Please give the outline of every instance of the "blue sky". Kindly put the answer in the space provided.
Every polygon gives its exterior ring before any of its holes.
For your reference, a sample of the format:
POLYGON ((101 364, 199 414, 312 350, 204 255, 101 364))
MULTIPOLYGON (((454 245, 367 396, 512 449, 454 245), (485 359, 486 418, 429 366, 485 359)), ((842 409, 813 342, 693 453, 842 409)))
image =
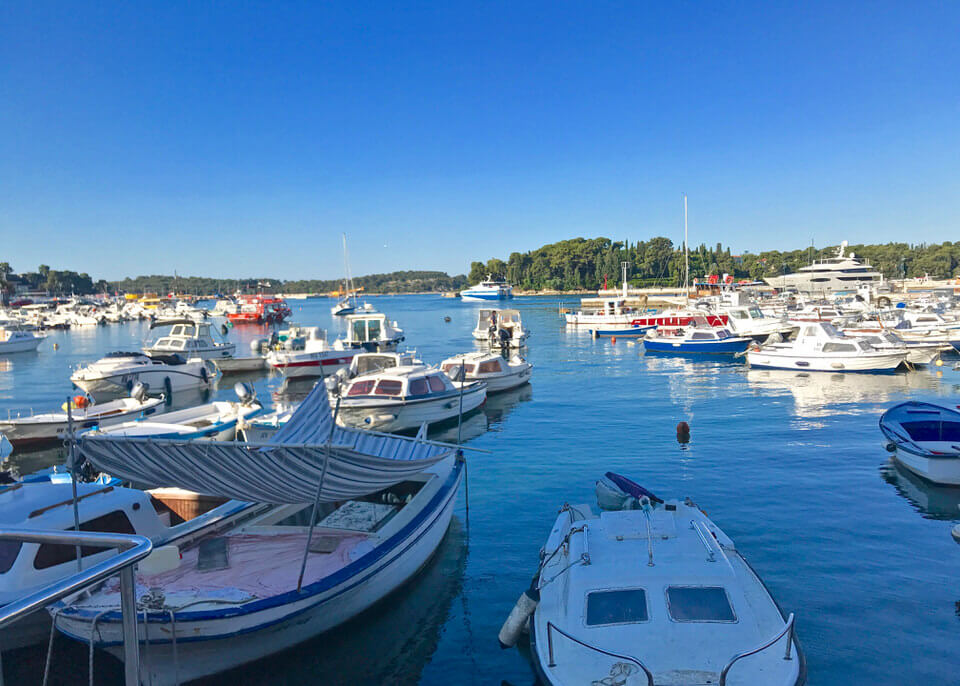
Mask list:
POLYGON ((894 240, 939 242, 960 239, 960 4, 947 1, 886 3, 552 2, 415 3, 313 2, 3 3, 0 7, 0 258, 25 271, 43 263, 106 278, 172 272, 223 277, 263 274, 285 278, 334 277, 341 273, 340 232, 347 232, 354 274, 421 268, 463 273, 471 262, 580 235, 636 239, 659 235, 682 239, 682 192, 689 194, 691 243, 728 243, 735 251, 894 240))

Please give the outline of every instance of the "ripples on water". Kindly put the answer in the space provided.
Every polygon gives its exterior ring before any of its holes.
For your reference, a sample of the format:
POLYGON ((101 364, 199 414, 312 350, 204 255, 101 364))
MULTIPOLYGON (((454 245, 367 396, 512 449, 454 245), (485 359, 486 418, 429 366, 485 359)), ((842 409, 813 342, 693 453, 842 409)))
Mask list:
MULTIPOLYGON (((960 490, 932 486, 894 466, 882 446, 877 420, 884 408, 905 398, 957 402, 960 374, 950 368, 878 376, 748 370, 740 361, 644 356, 640 344, 591 340, 585 333, 566 331, 557 315, 557 300, 520 298, 514 301, 532 332, 528 357, 535 366, 532 385, 489 400, 483 411, 465 419, 461 432, 470 445, 493 452, 469 454, 469 522, 462 492, 455 524, 431 566, 401 592, 337 632, 208 683, 446 684, 533 684, 534 677, 523 651, 500 651, 495 640, 501 623, 535 570, 537 554, 562 503, 593 502, 593 481, 609 469, 629 475, 663 497, 693 497, 739 545, 786 611, 797 612, 799 637, 808 658, 809 684, 955 684, 960 627, 958 616, 960 549, 950 538, 950 527, 960 519, 960 490), (681 419, 691 425, 691 443, 678 445, 674 428, 681 419)), ((69 393, 70 368, 116 349, 131 349, 147 330, 142 324, 53 333, 38 354, 0 359, 0 412, 22 405, 42 409, 58 406, 69 393)), ((371 298, 372 303, 406 328, 408 342, 430 363, 474 347, 470 334, 478 306, 428 296, 371 298)), ((292 301, 296 321, 339 329, 327 313, 328 301, 292 301)), ((27 472, 61 459, 57 449, 14 455, 13 466, 27 472)), ((85 650, 60 639, 57 650, 67 663, 85 665, 85 650)), ((280 377, 256 377, 258 396, 268 402, 281 387, 280 377)), ((65 682, 87 683, 84 667, 57 669, 65 682)), ((118 681, 120 672, 110 658, 98 658, 98 674, 118 681)), ((257 330, 237 328, 232 334, 244 355, 257 330)), ((227 378, 213 396, 231 399, 233 379, 227 378)), ((431 433, 440 440, 456 440, 456 425, 431 433)), ((177 399, 177 405, 201 402, 199 398, 177 399)))

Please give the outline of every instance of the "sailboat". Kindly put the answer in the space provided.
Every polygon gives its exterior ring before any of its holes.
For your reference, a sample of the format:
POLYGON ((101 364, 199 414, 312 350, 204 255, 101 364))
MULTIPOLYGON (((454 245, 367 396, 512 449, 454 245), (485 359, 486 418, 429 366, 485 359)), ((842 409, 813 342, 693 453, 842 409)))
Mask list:
POLYGON ((356 297, 351 275, 350 270, 347 249, 346 236, 344 232, 343 237, 343 246, 345 270, 345 277, 344 281, 343 294, 338 301, 331 309, 331 314, 335 316, 341 316, 353 313, 357 309, 356 297))

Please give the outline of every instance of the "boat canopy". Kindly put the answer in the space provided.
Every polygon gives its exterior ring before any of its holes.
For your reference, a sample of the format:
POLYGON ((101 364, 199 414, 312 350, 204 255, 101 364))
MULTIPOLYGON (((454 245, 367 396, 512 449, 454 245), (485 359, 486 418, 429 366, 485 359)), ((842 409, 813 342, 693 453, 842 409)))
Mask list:
POLYGON ((153 487, 174 486, 204 494, 252 502, 278 504, 296 504, 314 502, 322 478, 321 502, 343 501, 368 495, 410 478, 455 453, 456 447, 424 440, 342 428, 334 425, 325 386, 321 383, 316 385, 289 420, 275 435, 272 443, 211 442, 84 435, 78 441, 79 452, 97 468, 116 477, 153 487))

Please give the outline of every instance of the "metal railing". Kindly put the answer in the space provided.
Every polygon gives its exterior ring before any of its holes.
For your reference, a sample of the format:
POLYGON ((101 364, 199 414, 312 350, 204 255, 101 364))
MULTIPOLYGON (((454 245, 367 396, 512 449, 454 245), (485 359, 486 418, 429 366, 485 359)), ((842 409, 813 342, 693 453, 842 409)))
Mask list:
POLYGON ((547 620, 547 631, 548 653, 549 660, 548 667, 552 668, 556 666, 554 651, 552 631, 555 631, 568 639, 581 646, 607 656, 626 661, 634 664, 640 668, 645 674, 648 686, 655 686, 652 672, 637 658, 630 656, 614 653, 589 644, 573 636, 557 627, 551 622, 547 620))
POLYGON ((784 635, 788 636, 787 646, 783 660, 792 660, 791 652, 794 638, 794 614, 790 613, 784 628, 775 636, 762 645, 751 650, 740 653, 733 657, 725 666, 721 672, 719 682, 719 686, 725 686, 728 672, 733 667, 735 663, 744 658, 758 653, 770 647, 779 641, 784 635))
MULTIPOLYGON (((3 528, 0 532, 0 541, 77 546, 85 545, 93 547, 117 548, 117 555, 51 584, 17 601, 0 608, 0 630, 28 615, 42 610, 50 604, 119 573, 123 635, 123 653, 126 686, 136 686, 139 682, 139 646, 137 633, 134 565, 152 552, 152 542, 144 536, 78 531, 55 531, 3 528)), ((2 685, 2 671, 0 671, 0 685, 2 685)))
POLYGON ((696 520, 690 520, 690 527, 696 532, 707 552, 707 560, 712 562, 716 561, 714 548, 708 540, 708 538, 712 538, 712 534, 708 532, 704 534, 702 523, 696 520))

